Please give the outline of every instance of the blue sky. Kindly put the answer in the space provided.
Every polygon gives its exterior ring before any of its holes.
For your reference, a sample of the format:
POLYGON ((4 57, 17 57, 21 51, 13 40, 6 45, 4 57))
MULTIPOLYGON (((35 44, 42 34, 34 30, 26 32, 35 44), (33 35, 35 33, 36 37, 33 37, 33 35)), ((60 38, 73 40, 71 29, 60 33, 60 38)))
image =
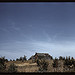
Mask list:
POLYGON ((40 2, 34 3, 36 2, 26 3, 22 2, 16 3, 12 2, 14 3, 0 3, 0 56, 4 56, 9 59, 15 59, 20 57, 26 55, 27 57, 28 58, 33 55, 37 52, 41 53, 48 53, 54 57, 65 56, 70 56, 75 58, 75 2, 71 3, 73 2, 52 2, 54 3, 50 2, 51 3, 40 2))

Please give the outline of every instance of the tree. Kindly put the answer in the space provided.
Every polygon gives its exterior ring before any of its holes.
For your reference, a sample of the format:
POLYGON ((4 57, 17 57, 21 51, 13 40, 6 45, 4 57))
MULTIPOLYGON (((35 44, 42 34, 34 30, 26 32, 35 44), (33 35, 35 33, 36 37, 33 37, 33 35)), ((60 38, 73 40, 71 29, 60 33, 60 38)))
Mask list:
POLYGON ((59 59, 55 57, 55 60, 57 60, 59 59))
POLYGON ((8 69, 8 72, 17 72, 16 67, 14 64, 15 63, 11 64, 10 65, 8 69))
POLYGON ((58 66, 58 59, 55 59, 53 65, 53 67, 57 68, 58 66))
POLYGON ((12 61, 12 59, 9 60, 12 61))
POLYGON ((64 65, 69 66, 70 64, 70 67, 73 63, 74 66, 74 62, 75 63, 73 59, 70 60, 66 59, 64 63, 64 65))
POLYGON ((15 61, 14 58, 13 61, 15 61))
POLYGON ((19 60, 23 62, 25 60, 27 60, 25 54, 24 57, 20 57, 20 59, 19 60))
POLYGON ((23 59, 23 57, 20 57, 20 61, 24 60, 23 59))
POLYGON ((69 55, 69 59, 70 61, 70 57, 69 55))
POLYGON ((60 55, 59 60, 62 60, 64 58, 61 56, 60 55))
POLYGON ((74 60, 73 56, 71 59, 72 60, 74 60))
POLYGON ((63 57, 63 60, 65 60, 65 57, 63 57))
POLYGON ((0 60, 0 72, 3 72, 4 71, 6 67, 5 62, 5 57, 1 57, 0 60))
POLYGON ((52 61, 53 59, 53 57, 51 56, 52 61))
POLYGON ((41 60, 37 59, 37 65, 39 66, 39 70, 40 72, 44 72, 47 71, 47 70, 49 63, 44 60, 40 59, 41 60))
POLYGON ((25 55, 24 54, 23 60, 27 60, 25 55))
POLYGON ((16 60, 17 61, 19 61, 18 57, 16 60))
POLYGON ((66 60, 68 60, 68 57, 66 55, 66 60))
POLYGON ((6 62, 8 62, 8 59, 5 59, 6 62))
POLYGON ((40 60, 38 58, 36 62, 38 67, 39 65, 40 67, 40 60))
POLYGON ((65 60, 65 57, 60 56, 59 59, 60 60, 65 60))

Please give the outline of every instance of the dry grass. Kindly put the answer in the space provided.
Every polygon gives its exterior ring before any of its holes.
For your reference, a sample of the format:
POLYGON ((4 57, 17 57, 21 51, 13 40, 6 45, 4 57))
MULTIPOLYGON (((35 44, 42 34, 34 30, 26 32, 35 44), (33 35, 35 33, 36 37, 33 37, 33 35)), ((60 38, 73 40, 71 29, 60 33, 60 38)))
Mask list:
POLYGON ((37 72, 39 68, 39 66, 38 68, 35 64, 35 66, 21 66, 17 68, 17 71, 20 72, 37 72))
POLYGON ((38 68, 37 63, 32 63, 32 60, 28 60, 23 62, 21 61, 10 61, 6 63, 5 62, 7 70, 8 68, 10 65, 10 64, 14 63, 17 67, 17 71, 20 72, 37 72, 39 67, 38 68))
POLYGON ((13 63, 16 64, 21 64, 28 63, 32 63, 32 60, 28 60, 23 62, 21 61, 9 61, 5 63, 7 66, 8 66, 13 63))
POLYGON ((38 64, 36 63, 30 63, 32 64, 28 63, 22 63, 20 64, 14 64, 17 66, 34 66, 38 64))
MULTIPOLYGON (((37 63, 33 63, 32 60, 28 60, 23 62, 21 61, 10 61, 6 63, 5 62, 7 70, 8 68, 10 65, 10 64, 14 63, 17 67, 17 71, 20 72, 38 72, 39 70, 39 66, 38 68, 37 63)), ((54 68, 53 65, 53 60, 44 60, 49 64, 47 70, 48 68, 47 72, 64 72, 64 66, 63 68, 64 61, 63 60, 59 60, 58 65, 59 63, 58 67, 59 66, 58 68, 54 68)), ((74 69, 73 71, 75 72, 74 69)), ((68 71, 68 70, 67 69, 67 71, 68 71)), ((71 71, 72 73, 72 70, 71 71)), ((70 72, 70 71, 69 70, 69 72, 70 72)))

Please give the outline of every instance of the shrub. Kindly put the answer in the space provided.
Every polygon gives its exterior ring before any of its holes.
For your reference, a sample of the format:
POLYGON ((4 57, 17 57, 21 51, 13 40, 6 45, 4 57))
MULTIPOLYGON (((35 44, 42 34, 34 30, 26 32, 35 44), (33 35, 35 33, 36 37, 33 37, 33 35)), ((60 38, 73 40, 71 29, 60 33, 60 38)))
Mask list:
POLYGON ((15 63, 11 64, 10 65, 8 69, 8 72, 17 72, 16 67, 14 64, 15 63))
POLYGON ((43 70, 47 71, 48 63, 49 62, 44 61, 43 60, 42 65, 43 70))
POLYGON ((40 65, 40 60, 37 59, 36 62, 39 67, 40 65))
POLYGON ((0 65, 0 71, 4 70, 5 68, 5 66, 1 64, 0 65))
POLYGON ((23 62, 23 61, 27 60, 25 54, 24 57, 20 57, 19 60, 23 62))
POLYGON ((17 61, 19 61, 18 57, 16 60, 17 61))
POLYGON ((25 55, 24 54, 23 60, 27 60, 25 55))
POLYGON ((12 61, 12 59, 9 60, 12 61))
POLYGON ((53 59, 53 57, 51 56, 52 61, 53 59))
POLYGON ((62 60, 64 58, 61 56, 60 55, 59 60, 62 60))
POLYGON ((5 70, 6 67, 5 62, 5 58, 0 58, 0 71, 1 73, 4 69, 5 70))
POLYGON ((58 66, 58 59, 55 59, 53 65, 53 67, 57 68, 58 66))
POLYGON ((59 59, 60 60, 65 60, 65 57, 60 56, 59 59))
POLYGON ((47 71, 48 64, 49 63, 44 60, 37 60, 37 64, 39 67, 39 71, 43 72, 46 71, 47 71))
POLYGON ((15 61, 14 58, 13 61, 15 61))
POLYGON ((64 65, 69 66, 70 64, 70 67, 73 63, 73 66, 75 62, 73 61, 75 60, 65 60, 64 65))
POLYGON ((8 62, 8 59, 5 59, 6 62, 8 62))

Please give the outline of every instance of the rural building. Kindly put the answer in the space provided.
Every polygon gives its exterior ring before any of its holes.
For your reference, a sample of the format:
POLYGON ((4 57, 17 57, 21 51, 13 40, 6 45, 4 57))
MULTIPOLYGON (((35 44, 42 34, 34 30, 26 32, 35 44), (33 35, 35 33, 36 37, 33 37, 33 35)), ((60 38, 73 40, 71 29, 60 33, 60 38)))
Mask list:
POLYGON ((48 60, 52 59, 52 55, 51 57, 48 53, 35 53, 35 55, 30 57, 29 61, 30 60, 33 59, 31 60, 40 59, 46 59, 44 60, 48 59, 48 60))

